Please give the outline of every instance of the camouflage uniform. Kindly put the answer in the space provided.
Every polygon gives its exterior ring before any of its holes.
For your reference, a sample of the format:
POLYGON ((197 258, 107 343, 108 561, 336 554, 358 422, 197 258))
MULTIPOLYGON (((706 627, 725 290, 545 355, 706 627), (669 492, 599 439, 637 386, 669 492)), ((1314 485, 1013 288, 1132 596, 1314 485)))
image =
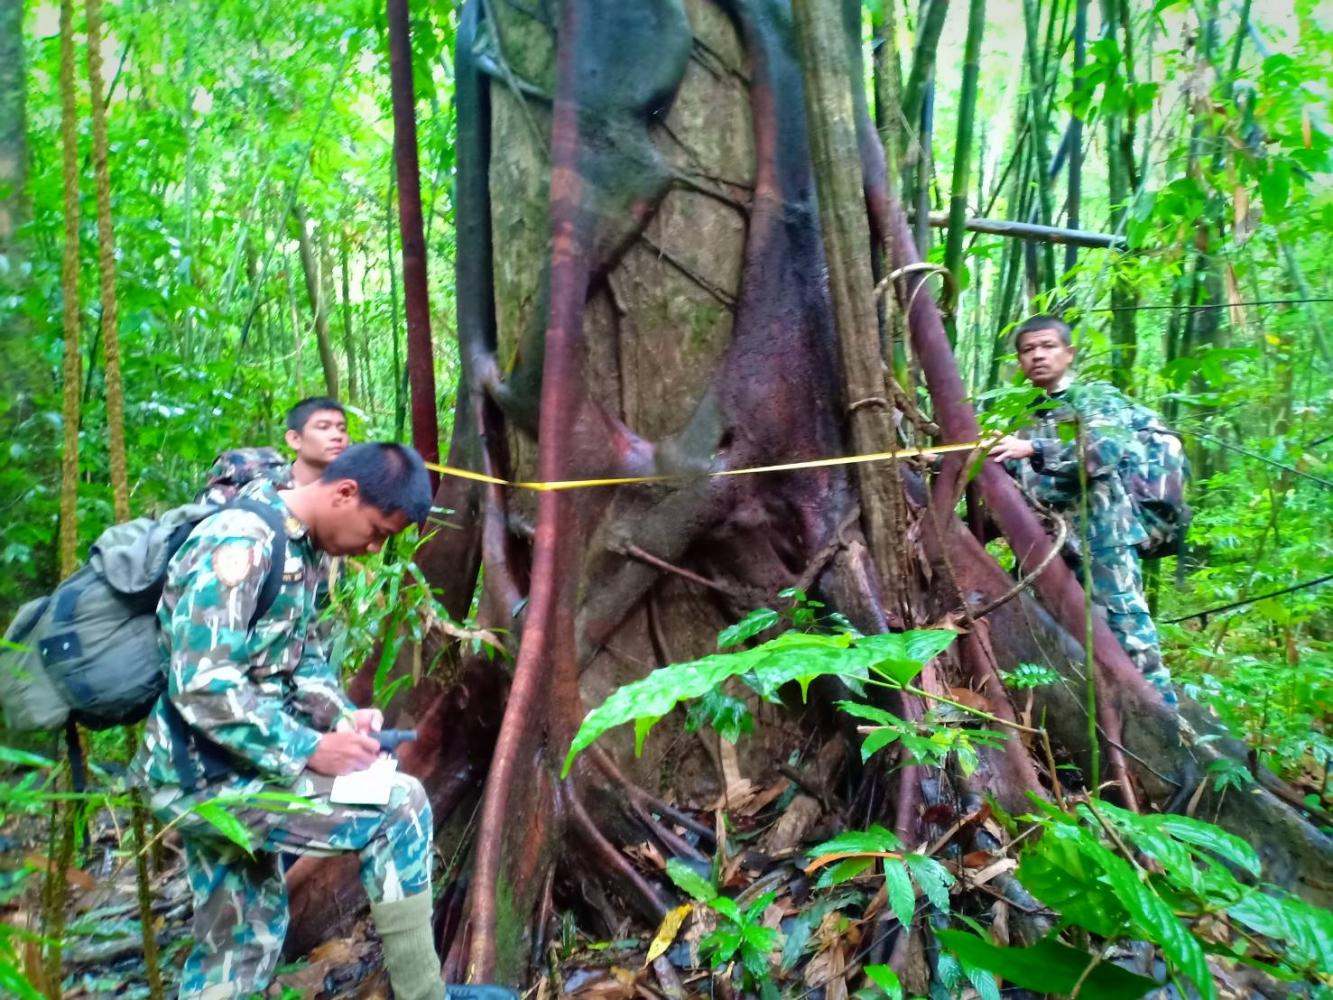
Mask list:
MULTIPOLYGON (((247 484, 257 480, 271 481, 279 491, 294 488, 293 465, 276 449, 269 447, 234 448, 219 454, 209 470, 205 487, 196 497, 194 502, 222 505, 235 498, 247 484)), ((335 622, 331 616, 324 614, 331 600, 331 587, 340 568, 340 561, 320 552, 321 565, 316 595, 319 638, 326 652, 330 649, 335 622)))
POLYGON ((183 837, 195 904, 195 945, 185 964, 179 996, 217 999, 245 996, 266 986, 277 962, 287 925, 287 900, 280 852, 304 854, 360 853, 361 878, 373 903, 391 902, 429 891, 432 821, 426 794, 415 778, 399 773, 385 808, 330 804, 331 780, 305 767, 321 736, 353 708, 324 657, 313 626, 319 557, 302 524, 288 512, 272 482, 260 479, 240 491, 286 514, 287 547, 281 586, 269 613, 247 630, 273 554, 273 534, 257 515, 241 510, 225 510, 201 522, 172 560, 159 611, 161 649, 168 675, 167 691, 147 719, 144 744, 132 764, 134 776, 148 787, 150 807, 161 821, 174 824, 183 837), (176 707, 194 737, 185 744, 195 774, 205 773, 200 744, 221 749, 235 770, 223 778, 188 786, 174 759, 166 698, 176 707), (210 810, 231 813, 246 831, 254 852, 249 856, 209 821, 210 810), (299 799, 295 812, 290 801, 263 800, 263 794, 276 792, 299 799))
POLYGON ((1057 405, 1038 412, 1036 425, 1019 433, 1036 449, 1030 459, 1005 463, 1028 497, 1056 513, 1067 523, 1066 558, 1078 572, 1086 542, 1093 602, 1105 611, 1108 626, 1141 672, 1173 702, 1168 673, 1162 661, 1158 636, 1145 599, 1137 546, 1149 539, 1119 473, 1122 460, 1141 446, 1130 426, 1117 392, 1096 382, 1084 386, 1066 379, 1048 398, 1057 405), (1080 490, 1078 435, 1082 435, 1087 488, 1085 525, 1080 490))
POLYGON ((270 447, 232 449, 218 455, 208 473, 206 485, 195 498, 196 503, 211 503, 221 506, 236 497, 243 486, 254 480, 263 479, 273 482, 279 490, 294 488, 292 463, 284 458, 278 450, 270 447))

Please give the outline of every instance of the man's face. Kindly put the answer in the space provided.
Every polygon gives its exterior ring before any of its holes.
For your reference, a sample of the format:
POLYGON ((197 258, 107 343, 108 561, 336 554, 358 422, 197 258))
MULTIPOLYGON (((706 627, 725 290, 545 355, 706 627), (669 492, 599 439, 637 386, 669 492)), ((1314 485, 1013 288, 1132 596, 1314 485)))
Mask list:
POLYGON ((1065 344, 1060 333, 1053 329, 1024 332, 1019 338, 1017 348, 1020 367, 1031 383, 1043 389, 1049 389, 1055 386, 1073 363, 1075 352, 1073 347, 1065 344))
POLYGON ((378 552, 389 537, 405 529, 408 524, 407 514, 400 512, 387 514, 361 498, 357 484, 352 480, 340 480, 334 486, 315 533, 318 546, 332 556, 352 556, 378 552))
POLYGON ((344 451, 348 445, 347 426, 345 416, 336 410, 318 410, 310 415, 301 431, 287 431, 285 437, 287 443, 296 453, 298 458, 317 468, 324 468, 344 451))

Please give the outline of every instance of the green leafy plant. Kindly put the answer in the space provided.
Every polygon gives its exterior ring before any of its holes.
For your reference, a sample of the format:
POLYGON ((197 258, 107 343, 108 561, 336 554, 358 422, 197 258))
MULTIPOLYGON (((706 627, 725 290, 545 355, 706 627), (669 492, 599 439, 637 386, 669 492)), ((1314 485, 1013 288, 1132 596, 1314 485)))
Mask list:
POLYGON ((1217 996, 1206 956, 1214 954, 1255 966, 1282 979, 1328 984, 1333 972, 1333 916, 1291 895, 1254 884, 1262 873, 1259 858, 1249 844, 1211 824, 1176 815, 1139 815, 1103 802, 1083 801, 1067 812, 1040 801, 1038 813, 1029 817, 1043 833, 1024 848, 1016 875, 1030 893, 1061 916, 1060 929, 1029 948, 1004 948, 964 931, 942 931, 940 941, 959 958, 980 964, 1018 986, 1069 995, 1077 989, 1088 996, 1138 997, 1160 985, 1102 961, 1118 941, 1146 941, 1161 950, 1171 976, 1184 976, 1205 1000, 1217 996), (1095 953, 1060 939, 1069 929, 1105 942, 1095 953), (1203 920, 1224 919, 1236 932, 1235 938, 1200 932, 1203 920))
POLYGON ((612 727, 634 723, 636 752, 640 752, 649 730, 680 703, 704 698, 732 678, 738 678, 766 699, 777 700, 779 690, 788 683, 797 682, 803 700, 816 677, 837 676, 855 691, 868 684, 926 694, 910 684, 926 663, 953 643, 954 633, 942 630, 920 630, 901 633, 888 633, 867 637, 845 632, 829 635, 789 631, 751 649, 715 654, 693 661, 660 668, 643 679, 621 687, 585 716, 567 754, 562 773, 567 775, 576 756, 612 727))
POLYGON ((700 940, 700 951, 716 969, 738 958, 741 964, 746 985, 754 986, 768 981, 770 970, 770 957, 779 945, 781 936, 777 930, 762 925, 761 920, 764 912, 777 896, 774 892, 765 893, 743 907, 735 900, 720 894, 717 888, 681 860, 673 858, 667 863, 667 873, 675 885, 697 902, 707 907, 717 915, 718 925, 700 940))
POLYGON ((334 631, 330 659, 336 668, 349 673, 374 658, 373 696, 376 706, 386 707, 399 692, 435 667, 438 657, 428 665, 420 662, 421 647, 429 630, 434 627, 488 655, 502 649, 492 633, 454 622, 417 564, 415 554, 431 535, 419 536, 413 526, 395 539, 397 544, 371 556, 349 561, 347 568, 338 575, 331 602, 324 614, 339 625, 334 631), (391 673, 405 647, 411 647, 418 658, 411 672, 392 678, 391 673))

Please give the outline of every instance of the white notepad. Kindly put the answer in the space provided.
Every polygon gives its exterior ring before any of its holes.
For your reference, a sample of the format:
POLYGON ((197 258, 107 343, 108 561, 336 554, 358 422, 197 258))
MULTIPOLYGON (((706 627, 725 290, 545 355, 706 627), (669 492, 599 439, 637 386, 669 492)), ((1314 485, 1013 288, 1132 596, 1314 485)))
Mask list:
POLYGON ((368 768, 336 777, 330 793, 330 802, 337 804, 387 806, 397 768, 397 761, 394 757, 383 756, 376 759, 368 768))

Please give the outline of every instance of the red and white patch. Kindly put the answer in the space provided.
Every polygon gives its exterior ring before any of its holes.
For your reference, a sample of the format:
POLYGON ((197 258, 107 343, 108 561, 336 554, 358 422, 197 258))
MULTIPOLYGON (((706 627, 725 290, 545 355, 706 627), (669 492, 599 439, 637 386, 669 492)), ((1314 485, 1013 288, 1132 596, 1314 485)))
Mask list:
POLYGON ((215 573, 219 582, 228 587, 235 587, 248 577, 253 567, 252 547, 246 543, 235 542, 225 544, 215 551, 213 560, 215 573))

